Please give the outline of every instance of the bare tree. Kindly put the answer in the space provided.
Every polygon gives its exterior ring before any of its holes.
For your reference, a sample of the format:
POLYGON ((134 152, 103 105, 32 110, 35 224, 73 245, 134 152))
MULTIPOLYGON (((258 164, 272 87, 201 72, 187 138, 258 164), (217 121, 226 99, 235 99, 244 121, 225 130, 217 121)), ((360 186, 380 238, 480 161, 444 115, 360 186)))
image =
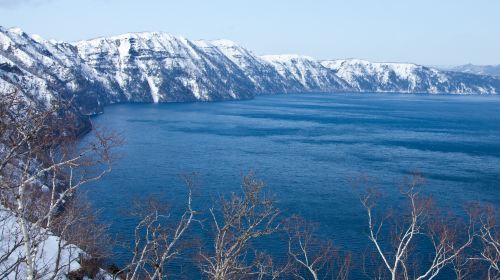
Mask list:
POLYGON ((279 264, 274 262, 272 257, 268 254, 261 252, 257 251, 254 252, 255 258, 254 262, 255 272, 245 275, 241 278, 257 279, 261 280, 264 279, 268 279, 272 280, 277 279, 281 279, 283 276, 288 274, 291 268, 290 262, 283 264, 279 264))
POLYGON ((298 216, 294 216, 287 221, 286 226, 288 237, 288 253, 291 260, 290 264, 292 276, 298 279, 312 279, 316 280, 329 278, 343 280, 348 279, 351 259, 350 253, 342 255, 340 251, 334 247, 332 242, 328 240, 322 240, 314 235, 315 227, 298 216))
POLYGON ((1 242, 0 251, 0 279, 3 279, 10 275, 18 275, 17 271, 20 271, 20 266, 23 261, 22 256, 18 253, 22 247, 22 241, 20 229, 12 225, 15 224, 15 218, 10 210, 0 207, 0 238, 1 242))
POLYGON ((474 235, 474 224, 472 220, 459 229, 450 225, 453 221, 441 218, 436 212, 430 215, 431 201, 421 195, 419 187, 423 184, 423 179, 420 174, 415 174, 403 185, 402 194, 407 200, 409 207, 409 215, 402 214, 398 216, 403 218, 402 222, 394 224, 392 231, 384 229, 385 224, 392 216, 387 214, 377 223, 374 216, 375 199, 376 195, 372 192, 368 193, 361 201, 367 212, 368 220, 369 239, 374 246, 382 267, 377 277, 385 277, 385 270, 389 279, 434 279, 447 265, 451 265, 472 244, 474 235), (421 244, 432 244, 432 258, 427 262, 418 263, 416 253, 420 250, 413 250, 421 244), (459 236, 459 232, 465 232, 464 236, 459 236), (428 243, 421 243, 424 238, 428 243))
POLYGON ((110 249, 111 240, 107 233, 108 226, 98 222, 97 219, 98 212, 93 208, 81 194, 79 194, 64 205, 64 209, 53 218, 51 229, 52 232, 59 237, 57 241, 57 248, 54 253, 55 259, 51 268, 48 279, 57 279, 62 275, 71 273, 71 263, 78 262, 84 266, 80 269, 85 271, 88 276, 94 276, 99 270, 99 266, 105 258, 111 256, 110 249), (78 247, 72 245, 77 243, 78 247))
POLYGON ((114 276, 121 277, 128 280, 143 279, 164 279, 168 275, 167 264, 182 253, 181 248, 179 244, 188 229, 195 220, 196 211, 192 207, 192 191, 194 183, 192 176, 183 176, 188 189, 187 204, 186 209, 174 226, 172 224, 170 215, 164 205, 155 200, 150 199, 146 205, 140 204, 142 209, 139 213, 141 219, 135 228, 134 235, 133 255, 131 260, 127 266, 114 276))
POLYGON ((81 117, 77 116, 70 103, 54 99, 52 103, 44 106, 15 93, 3 95, 0 99, 0 126, 2 134, 0 138, 0 187, 3 206, 13 213, 21 234, 22 241, 24 270, 26 279, 34 279, 39 272, 36 264, 38 245, 46 239, 50 232, 43 228, 50 228, 52 220, 61 208, 76 192, 82 185, 100 179, 105 174, 110 171, 112 158, 111 149, 120 142, 116 135, 108 135, 95 131, 82 146, 77 138, 80 129, 81 117))
POLYGON ((202 273, 210 279, 219 280, 239 279, 251 277, 256 278, 262 278, 266 277, 277 278, 276 273, 281 270, 268 267, 272 263, 267 256, 267 262, 262 261, 261 255, 251 247, 251 241, 276 233, 280 225, 277 219, 279 212, 275 207, 273 200, 263 194, 264 183, 256 179, 253 173, 243 176, 242 187, 243 195, 239 196, 233 193, 228 199, 222 197, 218 203, 220 208, 210 208, 214 232, 212 250, 200 253, 202 273), (273 275, 264 275, 271 271, 273 275))
POLYGON ((498 226, 496 223, 496 218, 497 218, 495 210, 492 206, 481 208, 476 206, 475 212, 479 223, 479 229, 476 231, 475 236, 480 244, 476 253, 469 257, 467 260, 479 262, 479 265, 486 265, 486 279, 491 280, 496 279, 500 279, 500 234, 498 231, 498 226))

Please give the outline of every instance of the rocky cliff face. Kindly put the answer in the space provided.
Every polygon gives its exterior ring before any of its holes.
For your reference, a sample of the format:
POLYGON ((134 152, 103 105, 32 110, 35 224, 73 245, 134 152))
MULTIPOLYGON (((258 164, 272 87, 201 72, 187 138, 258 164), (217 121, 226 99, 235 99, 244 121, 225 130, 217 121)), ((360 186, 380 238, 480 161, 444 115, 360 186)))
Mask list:
POLYGON ((47 41, 35 35, 31 36, 18 29, 11 29, 7 30, 0 27, 0 89, 5 92, 14 91, 19 91, 29 98, 47 104, 54 98, 74 99, 76 103, 84 113, 91 113, 99 109, 102 104, 118 101, 112 96, 103 91, 103 81, 94 69, 88 66, 79 56, 77 48, 70 44, 61 42, 47 41))
POLYGON ((107 91, 121 96, 128 101, 137 102, 206 101, 250 98, 255 92, 255 87, 241 69, 220 52, 205 49, 182 37, 175 37, 165 33, 138 33, 136 34, 126 34, 114 37, 97 39, 79 42, 75 44, 83 60, 91 67, 97 71, 100 77, 104 78, 107 91))

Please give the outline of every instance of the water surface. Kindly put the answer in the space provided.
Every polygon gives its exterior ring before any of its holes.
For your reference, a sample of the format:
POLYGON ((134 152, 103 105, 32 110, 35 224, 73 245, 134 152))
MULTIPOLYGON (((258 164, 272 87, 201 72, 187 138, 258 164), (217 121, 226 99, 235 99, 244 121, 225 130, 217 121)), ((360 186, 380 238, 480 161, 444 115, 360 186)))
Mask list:
POLYGON ((432 195, 439 205, 458 209, 466 201, 475 200, 499 205, 500 161, 500 98, 480 96, 449 96, 378 94, 307 94, 295 95, 263 96, 247 101, 212 103, 166 104, 126 104, 106 107, 104 114, 94 119, 97 126, 118 131, 125 137, 126 144, 120 148, 121 159, 114 164, 112 173, 88 189, 93 204, 102 210, 102 219, 112 224, 111 231, 129 238, 136 221, 127 215, 134 199, 155 195, 177 206, 182 206, 186 194, 178 174, 197 171, 199 184, 194 203, 200 209, 204 209, 219 195, 239 190, 240 174, 252 170, 267 183, 268 189, 275 195, 279 207, 287 214, 299 214, 314 222, 318 222, 322 234, 349 250, 359 254, 367 247, 365 214, 359 202, 359 190, 353 186, 360 177, 368 177, 383 193, 388 201, 395 201, 398 191, 398 183, 412 171, 419 170, 426 178, 425 192, 432 195))

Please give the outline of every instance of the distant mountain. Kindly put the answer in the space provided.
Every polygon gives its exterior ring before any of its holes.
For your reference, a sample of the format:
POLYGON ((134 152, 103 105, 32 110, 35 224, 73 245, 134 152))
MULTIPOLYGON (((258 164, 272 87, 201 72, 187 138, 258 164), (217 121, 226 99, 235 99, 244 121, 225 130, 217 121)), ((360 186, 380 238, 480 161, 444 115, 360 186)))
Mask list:
POLYGON ((357 91, 366 92, 389 92, 412 93, 445 93, 460 94, 469 93, 488 94, 500 92, 500 79, 492 77, 447 71, 442 71, 437 69, 409 63, 377 63, 356 59, 348 59, 344 60, 322 61, 322 65, 333 71, 339 77, 345 81, 357 91))
POLYGON ((352 91, 353 89, 347 83, 317 61, 309 57, 294 55, 269 55, 260 57, 272 66, 276 70, 286 83, 293 88, 298 88, 298 91, 336 92, 343 91, 352 91))
POLYGON ((447 70, 452 71, 467 73, 474 74, 485 75, 500 76, 500 65, 481 65, 465 64, 467 65, 462 65, 448 68, 447 70))
POLYGON ((18 29, 7 29, 0 27, 0 91, 17 91, 45 105, 53 98, 73 98, 82 113, 94 113, 100 111, 103 105, 120 102, 172 102, 246 99, 261 94, 316 92, 390 92, 411 93, 496 94, 500 92, 500 77, 496 77, 442 70, 413 64, 399 63, 375 63, 356 59, 325 61, 318 61, 313 58, 295 55, 257 56, 249 50, 231 41, 226 40, 204 41, 191 41, 185 38, 157 32, 132 33, 71 43, 44 40, 36 35, 29 35, 18 29))

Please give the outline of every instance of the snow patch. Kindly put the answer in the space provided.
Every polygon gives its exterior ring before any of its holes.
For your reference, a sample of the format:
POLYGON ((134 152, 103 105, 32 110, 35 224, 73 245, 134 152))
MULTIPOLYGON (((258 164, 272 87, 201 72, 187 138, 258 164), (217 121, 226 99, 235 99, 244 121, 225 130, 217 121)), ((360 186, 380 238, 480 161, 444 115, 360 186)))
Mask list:
MULTIPOLYGON (((58 275, 56 275, 56 279, 66 279, 65 275, 70 271, 76 271, 81 267, 78 262, 79 258, 83 251, 74 245, 68 244, 60 238, 49 233, 44 234, 45 229, 38 229, 43 233, 39 236, 45 236, 45 238, 39 242, 36 248, 35 266, 37 271, 42 274, 38 279, 49 279, 53 276, 52 272, 56 269, 56 261, 58 257, 59 246, 63 246, 60 252, 60 263, 59 267, 62 268, 58 275)), ((0 273, 4 271, 11 265, 24 256, 24 251, 22 246, 16 248, 17 244, 21 244, 22 240, 19 227, 15 218, 10 211, 4 208, 0 208, 0 220, 3 224, 0 234, 0 255, 4 255, 12 250, 13 252, 8 259, 2 262, 0 268, 0 273)), ((17 276, 15 271, 8 274, 6 279, 22 279, 26 272, 26 266, 21 262, 17 276)))
POLYGON ((151 95, 154 103, 158 103, 159 101, 159 88, 156 82, 157 78, 156 80, 155 78, 150 76, 146 76, 146 79, 150 88, 151 92, 151 95))

